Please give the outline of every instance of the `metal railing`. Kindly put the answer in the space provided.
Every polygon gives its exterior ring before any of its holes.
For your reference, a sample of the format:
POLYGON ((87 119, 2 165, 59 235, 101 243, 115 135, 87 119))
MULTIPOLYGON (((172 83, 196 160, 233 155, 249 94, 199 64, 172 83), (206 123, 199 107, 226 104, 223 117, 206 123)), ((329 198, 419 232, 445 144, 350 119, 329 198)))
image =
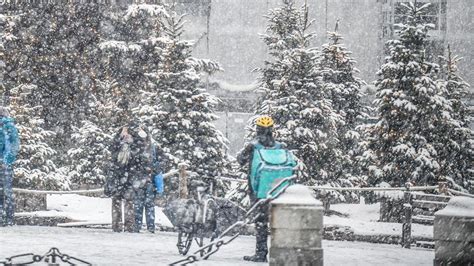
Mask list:
MULTIPOLYGON (((29 194, 41 195, 48 194, 80 194, 101 194, 105 191, 104 190, 103 188, 94 189, 80 190, 67 190, 63 191, 43 190, 34 190, 19 188, 13 188, 13 191, 18 193, 29 194)), ((183 166, 184 168, 184 173, 182 170, 178 169, 174 169, 164 174, 163 177, 166 178, 170 177, 177 174, 182 175, 183 173, 188 174, 192 172, 190 172, 185 170, 185 166, 183 166)))

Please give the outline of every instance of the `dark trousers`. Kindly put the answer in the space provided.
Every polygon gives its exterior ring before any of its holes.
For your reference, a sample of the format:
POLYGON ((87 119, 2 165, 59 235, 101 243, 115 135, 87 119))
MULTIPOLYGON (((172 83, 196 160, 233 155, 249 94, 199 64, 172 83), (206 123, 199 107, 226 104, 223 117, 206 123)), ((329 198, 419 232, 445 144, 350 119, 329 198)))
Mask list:
POLYGON ((145 210, 145 214, 147 229, 148 231, 153 232, 155 231, 155 199, 156 195, 154 186, 152 183, 148 183, 146 186, 138 191, 134 201, 135 213, 135 232, 139 232, 142 226, 143 217, 143 213, 145 210))
POLYGON ((269 204, 267 203, 268 204, 261 205, 256 212, 261 214, 257 219, 255 224, 256 228, 256 255, 259 256, 264 257, 267 255, 268 251, 268 244, 267 246, 268 235, 269 227, 268 229, 269 217, 269 204))
POLYGON ((132 199, 125 199, 121 197, 114 196, 112 199, 112 228, 114 232, 124 232, 122 231, 130 232, 134 232, 134 227, 135 219, 133 203, 132 199), (123 225, 122 224, 122 202, 123 204, 124 214, 123 225))
POLYGON ((13 181, 13 172, 12 167, 1 163, 0 166, 0 216, 1 220, 0 221, 0 225, 6 226, 7 225, 14 225, 14 213, 15 207, 14 202, 14 198, 12 185, 13 181))

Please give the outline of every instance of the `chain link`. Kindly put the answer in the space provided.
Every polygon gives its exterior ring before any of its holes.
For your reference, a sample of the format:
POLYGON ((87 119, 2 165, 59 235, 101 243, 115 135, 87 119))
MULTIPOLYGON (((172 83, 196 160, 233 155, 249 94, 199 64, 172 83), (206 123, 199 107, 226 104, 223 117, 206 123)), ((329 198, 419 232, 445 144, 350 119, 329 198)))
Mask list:
POLYGON ((186 265, 194 263, 201 260, 205 260, 218 251, 219 251, 220 247, 228 244, 237 238, 240 234, 240 228, 246 225, 254 223, 262 215, 261 213, 257 213, 252 216, 252 215, 258 207, 269 203, 280 196, 291 184, 290 180, 291 181, 295 179, 295 175, 281 180, 273 189, 268 192, 267 198, 258 200, 246 213, 243 220, 237 222, 233 224, 224 231, 213 241, 197 250, 192 254, 183 259, 174 262, 169 265, 186 265), (231 236, 226 235, 234 229, 237 229, 237 233, 231 236), (286 181, 288 183, 281 187, 286 181), (282 188, 275 193, 276 190, 280 188, 282 188))
POLYGON ((70 265, 76 265, 79 263, 86 265, 93 265, 90 263, 85 261, 66 254, 62 254, 57 248, 53 247, 46 254, 42 255, 36 255, 32 253, 27 253, 13 256, 5 259, 5 261, 0 261, 0 265, 10 266, 15 265, 24 265, 36 263, 44 261, 55 265, 57 264, 56 259, 60 259, 61 261, 69 264, 70 265), (26 261, 15 262, 21 259, 30 259, 26 261), (51 259, 51 262, 48 260, 51 259))

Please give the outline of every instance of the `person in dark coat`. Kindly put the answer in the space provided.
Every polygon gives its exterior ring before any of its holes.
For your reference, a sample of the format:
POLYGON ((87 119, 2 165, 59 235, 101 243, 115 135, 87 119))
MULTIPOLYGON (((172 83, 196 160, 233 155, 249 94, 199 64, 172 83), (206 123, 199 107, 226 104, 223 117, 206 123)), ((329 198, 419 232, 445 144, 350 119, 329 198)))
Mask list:
POLYGON ((134 203, 135 211, 135 232, 139 232, 142 226, 143 220, 143 212, 145 211, 146 224, 148 232, 155 233, 155 200, 157 192, 155 185, 153 181, 153 177, 162 174, 161 168, 157 158, 157 148, 156 144, 152 142, 152 139, 149 133, 145 131, 141 133, 142 135, 147 134, 149 148, 145 152, 151 156, 150 160, 145 168, 146 172, 146 182, 144 186, 139 188, 136 194, 134 203))
MULTIPOLYGON (((246 144, 244 148, 238 153, 237 160, 241 166, 248 167, 248 186, 251 203, 255 204, 258 199, 256 197, 250 182, 250 171, 255 145, 258 143, 266 147, 273 147, 278 143, 274 140, 273 133, 273 125, 274 123, 271 117, 267 116, 261 116, 256 121, 256 139, 251 142, 246 144)), ((266 262, 267 260, 268 249, 267 242, 268 237, 269 205, 265 204, 260 206, 257 211, 262 214, 256 221, 256 251, 254 256, 244 256, 244 260, 258 262, 266 262)))
POLYGON ((0 154, 1 158, 0 173, 0 225, 9 226, 14 224, 14 198, 12 185, 13 181, 13 164, 19 151, 19 136, 17 128, 15 126, 14 121, 9 115, 8 110, 4 107, 0 107, 0 154))
POLYGON ((115 136, 113 142, 111 149, 112 159, 109 176, 105 188, 105 194, 112 197, 112 229, 116 232, 121 232, 124 230, 128 232, 136 232, 134 201, 141 190, 146 186, 151 170, 151 144, 145 130, 137 123, 131 121, 127 126, 121 127, 115 136), (124 214, 123 229, 121 224, 122 220, 122 203, 124 208, 124 214))

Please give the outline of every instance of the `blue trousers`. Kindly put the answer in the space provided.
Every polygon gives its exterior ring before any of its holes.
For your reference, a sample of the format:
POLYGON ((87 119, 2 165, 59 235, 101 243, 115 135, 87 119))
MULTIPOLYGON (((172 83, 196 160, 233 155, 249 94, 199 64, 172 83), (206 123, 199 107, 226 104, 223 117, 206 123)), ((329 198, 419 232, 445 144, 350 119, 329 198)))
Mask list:
POLYGON ((6 226, 7 225, 14 225, 14 210, 15 208, 14 203, 14 199, 12 186, 13 180, 13 174, 12 167, 1 163, 0 166, 0 219, 1 217, 0 225, 6 226))
POLYGON ((144 188, 139 190, 136 195, 134 202, 135 214, 135 232, 139 232, 142 226, 143 215, 143 211, 145 211, 145 215, 147 228, 148 231, 153 232, 155 231, 155 209, 154 211, 155 204, 155 200, 156 194, 154 186, 152 183, 148 183, 144 188))

